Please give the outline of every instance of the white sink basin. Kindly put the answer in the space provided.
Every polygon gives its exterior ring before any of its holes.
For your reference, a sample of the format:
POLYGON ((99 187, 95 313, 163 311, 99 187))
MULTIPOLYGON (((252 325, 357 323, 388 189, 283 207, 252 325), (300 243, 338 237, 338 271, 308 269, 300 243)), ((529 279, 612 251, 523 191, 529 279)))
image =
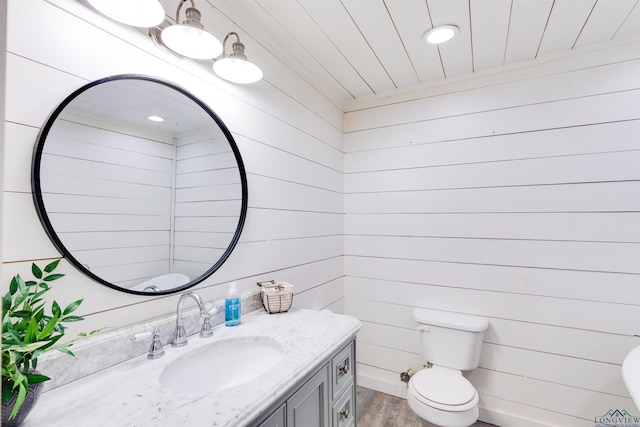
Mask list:
POLYGON ((282 358, 284 354, 284 349, 278 342, 267 337, 253 336, 221 339, 188 352, 183 356, 169 363, 160 374, 159 380, 162 386, 173 391, 181 393, 203 393, 225 389, 239 385, 256 378, 273 368, 282 358))
POLYGON ((622 373, 623 379, 637 407, 640 408, 640 345, 631 351, 626 357, 622 366, 622 373))

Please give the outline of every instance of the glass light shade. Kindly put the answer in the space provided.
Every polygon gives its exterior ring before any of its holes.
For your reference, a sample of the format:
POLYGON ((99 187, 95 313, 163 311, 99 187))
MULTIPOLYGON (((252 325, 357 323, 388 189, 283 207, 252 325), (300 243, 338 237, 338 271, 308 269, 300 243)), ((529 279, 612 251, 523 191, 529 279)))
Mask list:
POLYGON ((260 68, 254 64, 244 59, 229 57, 224 58, 216 61, 213 65, 214 72, 220 77, 226 80, 234 83, 245 84, 257 82, 262 78, 263 74, 260 68))
POLYGON ((188 25, 178 24, 174 24, 162 30, 161 37, 163 44, 173 51, 183 56, 196 59, 209 59, 217 57, 222 53, 223 47, 219 40, 205 30, 188 25))
POLYGON ((443 26, 435 27, 427 32, 423 37, 423 42, 431 44, 438 44, 443 43, 450 40, 457 35, 459 31, 458 27, 451 25, 445 25, 443 26))
POLYGON ((165 19, 165 13, 164 9, 158 0, 88 0, 89 4, 102 14, 114 20, 127 25, 138 27, 149 28, 159 25, 165 19))

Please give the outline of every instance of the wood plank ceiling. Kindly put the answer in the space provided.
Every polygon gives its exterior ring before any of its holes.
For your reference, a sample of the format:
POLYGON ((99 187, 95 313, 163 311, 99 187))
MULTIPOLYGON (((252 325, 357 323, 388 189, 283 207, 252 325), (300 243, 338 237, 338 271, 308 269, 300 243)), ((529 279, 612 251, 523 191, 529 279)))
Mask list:
MULTIPOLYGON (((317 84, 333 97, 347 103, 357 100, 433 84, 450 79, 527 62, 600 44, 636 39, 640 36, 640 0, 229 0, 226 4, 252 23, 246 30, 258 42, 317 84), (421 37, 430 28, 445 24, 454 24, 461 30, 454 40, 438 46, 424 44, 421 37)), ((245 42, 250 56, 250 42, 245 42)))

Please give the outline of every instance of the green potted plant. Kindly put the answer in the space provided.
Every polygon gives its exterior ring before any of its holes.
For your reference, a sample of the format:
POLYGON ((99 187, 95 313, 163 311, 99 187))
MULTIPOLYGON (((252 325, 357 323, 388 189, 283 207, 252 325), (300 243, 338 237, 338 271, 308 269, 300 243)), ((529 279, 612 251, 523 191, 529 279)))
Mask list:
POLYGON ((42 389, 42 383, 50 379, 36 371, 38 358, 46 351, 57 350, 72 356, 75 356, 69 349, 71 343, 61 344, 57 342, 65 335, 65 323, 83 320, 83 318, 71 314, 82 304, 82 299, 67 305, 64 309, 55 301, 51 302, 50 310, 47 310, 44 296, 51 288, 49 283, 65 275, 54 273, 60 259, 48 264, 43 270, 34 263, 32 265, 32 273, 36 280, 32 281, 25 281, 18 275, 14 276, 10 282, 9 291, 3 296, 2 305, 2 413, 4 427, 17 426, 22 422, 37 399, 42 389))

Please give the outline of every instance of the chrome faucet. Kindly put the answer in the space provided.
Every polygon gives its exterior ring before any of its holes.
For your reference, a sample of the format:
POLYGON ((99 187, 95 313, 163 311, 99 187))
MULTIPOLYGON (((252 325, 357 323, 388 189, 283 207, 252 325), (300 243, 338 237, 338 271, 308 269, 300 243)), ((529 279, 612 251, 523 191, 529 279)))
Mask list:
POLYGON ((190 297, 194 299, 198 305, 203 319, 203 325, 200 333, 200 337, 209 337, 213 335, 213 330, 210 321, 210 314, 206 309, 205 305, 200 296, 194 292, 188 292, 181 295, 177 305, 177 310, 176 327, 171 344, 174 347, 178 347, 186 345, 188 341, 184 326, 183 311, 183 305, 185 300, 190 297))

